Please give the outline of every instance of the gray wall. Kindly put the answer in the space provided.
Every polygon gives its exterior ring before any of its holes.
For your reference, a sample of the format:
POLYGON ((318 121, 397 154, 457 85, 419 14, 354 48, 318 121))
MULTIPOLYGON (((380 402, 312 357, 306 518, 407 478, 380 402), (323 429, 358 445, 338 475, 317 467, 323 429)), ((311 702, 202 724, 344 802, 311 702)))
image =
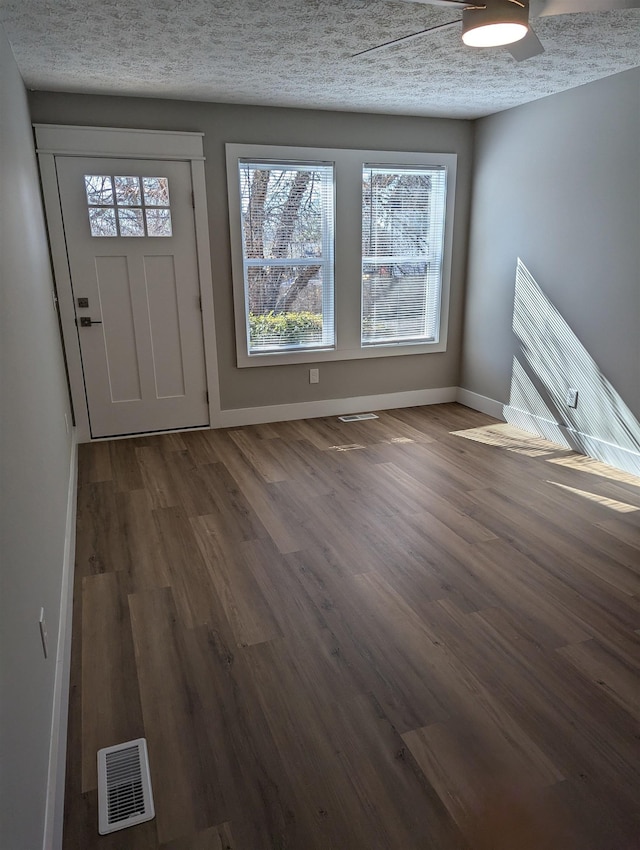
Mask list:
POLYGON ((0 706, 0 846, 5 850, 37 850, 42 847, 52 711, 70 463, 72 447, 63 416, 70 416, 61 347, 52 299, 52 281, 26 93, 5 35, 0 27, 0 344, 0 706), (45 661, 40 642, 38 622, 41 605, 45 610, 49 633, 50 656, 45 661))
POLYGON ((477 123, 461 386, 484 396, 529 408, 529 412, 547 415, 592 436, 638 450, 640 439, 640 342, 640 68, 483 119, 477 123), (581 392, 577 411, 570 411, 563 402, 567 386, 574 386, 581 392), (514 289, 518 256, 528 269, 514 289))
POLYGON ((271 108, 36 92, 30 95, 33 122, 203 131, 204 137, 211 240, 222 407, 227 409, 453 386, 458 384, 464 278, 465 273, 473 130, 471 122, 271 108), (321 384, 309 386, 308 371, 310 364, 236 369, 224 146, 228 142, 458 153, 456 213, 448 352, 434 354, 320 363, 321 384))

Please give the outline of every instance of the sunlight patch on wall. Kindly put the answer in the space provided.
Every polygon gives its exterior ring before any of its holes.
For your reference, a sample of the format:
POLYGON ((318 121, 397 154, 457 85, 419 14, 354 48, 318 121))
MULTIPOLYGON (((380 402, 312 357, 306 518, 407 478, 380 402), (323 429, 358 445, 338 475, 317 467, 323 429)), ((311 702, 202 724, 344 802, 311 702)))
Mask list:
POLYGON ((509 404, 503 412, 507 421, 635 474, 640 473, 640 424, 559 312, 542 291, 522 261, 518 259, 515 284, 513 329, 520 346, 520 353, 514 360, 509 404), (568 388, 578 389, 578 406, 574 410, 565 403, 568 388))
POLYGON ((528 431, 532 430, 532 415, 537 418, 537 427, 533 428, 534 432, 550 441, 566 448, 572 448, 563 430, 556 420, 550 406, 546 404, 534 382, 518 359, 513 358, 510 398, 511 413, 507 421, 519 428, 528 431))

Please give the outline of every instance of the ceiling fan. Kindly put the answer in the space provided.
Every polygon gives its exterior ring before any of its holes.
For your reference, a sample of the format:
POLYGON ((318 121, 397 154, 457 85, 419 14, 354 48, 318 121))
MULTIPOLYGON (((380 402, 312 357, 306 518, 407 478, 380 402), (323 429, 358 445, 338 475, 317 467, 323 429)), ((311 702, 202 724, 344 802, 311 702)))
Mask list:
POLYGON ((529 17, 560 15, 573 13, 621 10, 640 8, 640 0, 403 0, 403 2, 411 2, 455 8, 462 11, 462 18, 415 32, 354 53, 353 57, 364 55, 396 44, 423 37, 431 32, 462 23, 462 40, 466 45, 476 47, 490 47, 505 46, 516 61, 526 60, 545 51, 543 46, 529 23, 529 17))

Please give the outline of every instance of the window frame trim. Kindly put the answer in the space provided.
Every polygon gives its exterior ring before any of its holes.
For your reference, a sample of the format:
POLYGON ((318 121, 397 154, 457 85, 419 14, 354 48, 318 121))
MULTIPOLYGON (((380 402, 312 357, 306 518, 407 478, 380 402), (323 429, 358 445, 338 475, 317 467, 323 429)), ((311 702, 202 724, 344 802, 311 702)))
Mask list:
MULTIPOLYGON (((362 184, 364 188, 365 171, 368 167, 371 173, 377 168, 388 173, 393 171, 397 174, 402 172, 434 170, 444 171, 445 179, 444 215, 442 219, 429 216, 428 238, 430 246, 434 240, 434 231, 440 231, 440 222, 442 222, 442 241, 437 249, 439 278, 439 287, 436 293, 436 314, 440 320, 444 267, 444 250, 446 239, 448 197, 446 192, 449 176, 449 168, 445 165, 421 165, 403 166, 366 162, 362 165, 362 184)), ((434 337, 415 341, 410 339, 394 339, 365 342, 363 329, 364 319, 364 267, 366 262, 375 263, 385 262, 389 264, 400 262, 424 262, 428 265, 434 262, 434 254, 432 248, 427 256, 394 255, 370 257, 361 254, 362 275, 361 284, 361 347, 377 349, 388 345, 433 345, 438 343, 441 331, 440 324, 435 328, 434 337)), ((431 213, 433 210, 433 202, 430 197, 431 213)), ((364 207, 362 213, 364 221, 364 207)))
MULTIPOLYGON (((239 229, 239 236, 242 261, 242 291, 246 350, 243 354, 252 361, 257 357, 273 356, 279 358, 284 355, 312 353, 325 350, 334 350, 336 334, 335 325, 335 189, 335 166, 333 161, 287 160, 281 158, 277 160, 263 160, 246 157, 238 157, 236 176, 238 184, 238 213, 236 219, 239 229), (331 176, 326 178, 331 181, 331 204, 329 209, 322 209, 322 245, 329 244, 329 252, 320 259, 316 258, 260 259, 247 258, 244 254, 242 224, 242 204, 239 175, 239 168, 243 160, 249 160, 252 166, 282 166, 286 168, 301 166, 306 170, 313 171, 314 167, 331 168, 331 176), (249 294, 246 284, 246 269, 252 266, 283 266, 320 265, 323 284, 322 296, 324 317, 328 311, 332 313, 330 326, 333 332, 333 340, 328 343, 326 326, 323 320, 323 341, 317 348, 301 346, 297 348, 284 347, 280 350, 249 351, 250 328, 249 323, 249 294), (334 239, 332 243, 326 238, 329 231, 333 234, 334 239), (331 286, 326 286, 329 272, 331 286)), ((236 294, 234 272, 234 312, 236 294)))
POLYGON ((457 154, 445 153, 394 151, 231 143, 225 145, 237 366, 241 368, 413 355, 446 351, 448 326, 452 259, 457 161, 457 154), (335 344, 331 349, 314 349, 248 354, 247 317, 242 243, 240 185, 238 175, 238 162, 243 159, 252 159, 256 161, 327 162, 334 164, 335 197, 334 226, 334 302, 335 344), (437 341, 414 343, 394 342, 363 347, 361 341, 362 288, 362 170, 366 163, 395 167, 426 166, 445 166, 447 170, 444 237, 440 299, 439 333, 437 341))

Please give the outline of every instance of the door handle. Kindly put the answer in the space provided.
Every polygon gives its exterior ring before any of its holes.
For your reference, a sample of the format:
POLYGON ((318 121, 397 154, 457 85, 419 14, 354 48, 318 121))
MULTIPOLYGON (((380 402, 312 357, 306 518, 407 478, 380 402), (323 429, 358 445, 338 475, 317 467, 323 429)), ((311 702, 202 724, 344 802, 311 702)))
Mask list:
POLYGON ((80 327, 90 327, 95 324, 102 324, 102 320, 94 320, 89 317, 80 317, 80 327))

